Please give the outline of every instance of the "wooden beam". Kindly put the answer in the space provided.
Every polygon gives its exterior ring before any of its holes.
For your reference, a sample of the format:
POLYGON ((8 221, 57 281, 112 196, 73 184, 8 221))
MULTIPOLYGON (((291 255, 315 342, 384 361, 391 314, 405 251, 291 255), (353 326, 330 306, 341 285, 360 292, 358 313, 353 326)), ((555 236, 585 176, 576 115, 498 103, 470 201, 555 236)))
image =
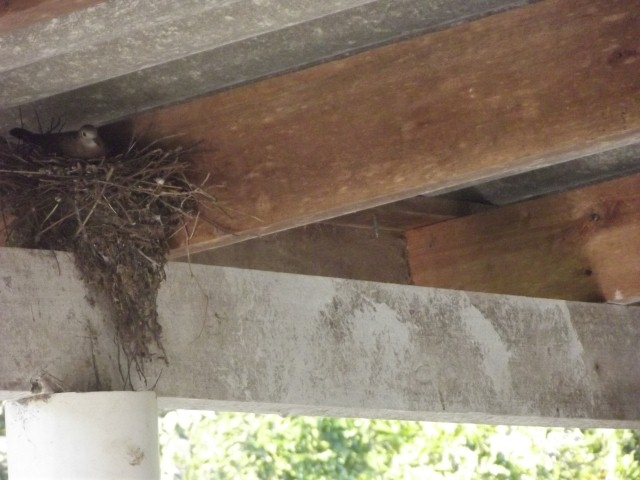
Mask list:
POLYGON ((640 301, 640 183, 640 174, 505 207, 448 222, 406 232, 409 263, 413 282, 418 285, 498 293, 587 301, 603 301, 629 303, 640 301))
POLYGON ((64 0, 4 0, 0 5, 0 33, 7 33, 14 30, 25 28, 33 24, 68 14, 74 11, 80 10, 101 3, 107 0, 76 0, 72 1, 64 0))
POLYGON ((497 178, 640 140, 640 99, 638 29, 640 14, 635 0, 547 0, 470 23, 384 47, 344 59, 141 115, 133 120, 135 129, 156 138, 180 133, 185 144, 201 143, 202 153, 193 160, 199 168, 213 174, 214 193, 230 215, 210 210, 207 214, 226 228, 222 231, 202 225, 190 245, 192 252, 345 214, 420 194, 497 178))
MULTIPOLYGON (((146 370, 151 386, 161 372, 156 388, 162 407, 412 419, 417 420, 569 426, 640 427, 638 400, 640 349, 639 308, 524 298, 204 266, 169 263, 166 282, 157 298, 169 365, 153 365, 146 370)), ((29 379, 43 370, 63 381, 69 389, 122 388, 113 336, 97 303, 91 301, 68 254, 0 248, 3 347, 0 351, 0 398, 24 394, 29 388, 29 379)))
MULTIPOLYGON (((372 229, 356 228, 324 224, 315 224, 306 226, 191 255, 190 262, 195 263, 279 272, 333 277, 349 279, 401 284, 409 284, 409 272, 406 256, 405 242, 401 234, 384 230, 376 232, 372 229)), ((188 261, 185 257, 180 261, 188 261)))

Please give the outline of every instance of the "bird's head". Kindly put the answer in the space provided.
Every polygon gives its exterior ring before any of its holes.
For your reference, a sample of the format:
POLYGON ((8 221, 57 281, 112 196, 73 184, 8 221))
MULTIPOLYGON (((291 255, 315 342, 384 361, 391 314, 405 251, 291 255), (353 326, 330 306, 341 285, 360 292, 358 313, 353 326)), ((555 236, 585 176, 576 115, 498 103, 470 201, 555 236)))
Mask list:
POLYGON ((95 140, 99 138, 97 128, 92 125, 83 125, 78 131, 78 135, 81 140, 95 140))

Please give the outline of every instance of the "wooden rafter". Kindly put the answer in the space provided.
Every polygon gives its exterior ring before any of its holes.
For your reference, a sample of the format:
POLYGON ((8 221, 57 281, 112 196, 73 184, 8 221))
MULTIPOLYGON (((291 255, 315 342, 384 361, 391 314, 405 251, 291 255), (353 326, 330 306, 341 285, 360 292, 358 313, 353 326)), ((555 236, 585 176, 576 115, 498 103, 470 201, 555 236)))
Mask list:
POLYGON ((158 137, 182 133, 184 142, 201 142, 203 153, 195 159, 200 168, 213 174, 213 182, 220 185, 214 192, 229 214, 213 211, 206 213, 226 228, 218 231, 202 223, 189 248, 194 252, 344 214, 420 194, 507 175, 635 141, 640 137, 640 88, 638 39, 640 16, 636 0, 548 0, 494 16, 308 69, 138 116, 133 120, 136 130, 158 137))
POLYGON ((603 301, 631 303, 640 301, 640 174, 627 177, 506 207, 406 232, 408 256, 413 282, 418 285, 456 289, 584 301, 603 301))

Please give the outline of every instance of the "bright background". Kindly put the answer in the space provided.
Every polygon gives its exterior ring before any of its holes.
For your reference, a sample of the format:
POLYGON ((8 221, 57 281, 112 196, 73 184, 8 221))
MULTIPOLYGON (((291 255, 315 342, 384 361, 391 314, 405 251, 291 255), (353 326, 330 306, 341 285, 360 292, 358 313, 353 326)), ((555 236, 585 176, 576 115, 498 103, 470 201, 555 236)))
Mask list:
MULTIPOLYGON (((540 428, 358 419, 338 419, 318 417, 287 417, 239 413, 224 413, 179 410, 163 412, 159 417, 162 480, 245 479, 363 479, 461 479, 485 479, 640 480, 640 431, 629 430, 540 428)), ((6 480, 6 443, 3 411, 0 403, 0 480, 6 480)))

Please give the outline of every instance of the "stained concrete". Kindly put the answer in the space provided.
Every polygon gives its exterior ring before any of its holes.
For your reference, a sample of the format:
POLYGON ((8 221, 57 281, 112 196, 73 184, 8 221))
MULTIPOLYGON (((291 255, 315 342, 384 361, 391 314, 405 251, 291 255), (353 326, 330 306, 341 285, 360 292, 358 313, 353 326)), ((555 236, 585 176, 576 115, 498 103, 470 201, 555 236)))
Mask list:
MULTIPOLYGON (((151 385, 158 378, 156 389, 162 407, 447 421, 585 427, 640 428, 640 410, 638 406, 640 321, 640 308, 546 300, 217 267, 171 263, 157 301, 170 365, 151 365, 146 371, 151 385)), ((121 382, 112 332, 98 307, 91 303, 68 254, 0 248, 1 281, 0 298, 4 348, 0 350, 0 399, 25 394, 31 376, 45 369, 75 390, 100 385, 117 389, 121 382)))
POLYGON ((467 201, 487 203, 494 205, 505 205, 542 196, 560 192, 594 183, 640 172, 640 142, 622 147, 575 159, 566 162, 504 178, 484 183, 470 188, 462 189, 448 195, 448 197, 467 201))
POLYGON ((177 9, 175 1, 109 2, 40 24, 9 33, 0 44, 1 81, 5 87, 0 95, 0 101, 7 106, 19 104, 140 70, 277 30, 292 24, 301 23, 357 6, 367 0, 286 1, 262 0, 258 2, 246 0, 207 2, 196 0, 182 1, 177 9))
POLYGON ((526 4, 528 0, 451 0, 446 2, 417 0, 330 0, 319 2, 312 0, 231 0, 212 2, 193 0, 181 2, 178 9, 172 1, 139 0, 126 2, 109 2, 7 34, 0 41, 0 134, 20 121, 19 106, 26 124, 34 126, 36 110, 43 119, 62 117, 71 128, 85 123, 104 124, 146 110, 329 60, 393 41, 526 4))

